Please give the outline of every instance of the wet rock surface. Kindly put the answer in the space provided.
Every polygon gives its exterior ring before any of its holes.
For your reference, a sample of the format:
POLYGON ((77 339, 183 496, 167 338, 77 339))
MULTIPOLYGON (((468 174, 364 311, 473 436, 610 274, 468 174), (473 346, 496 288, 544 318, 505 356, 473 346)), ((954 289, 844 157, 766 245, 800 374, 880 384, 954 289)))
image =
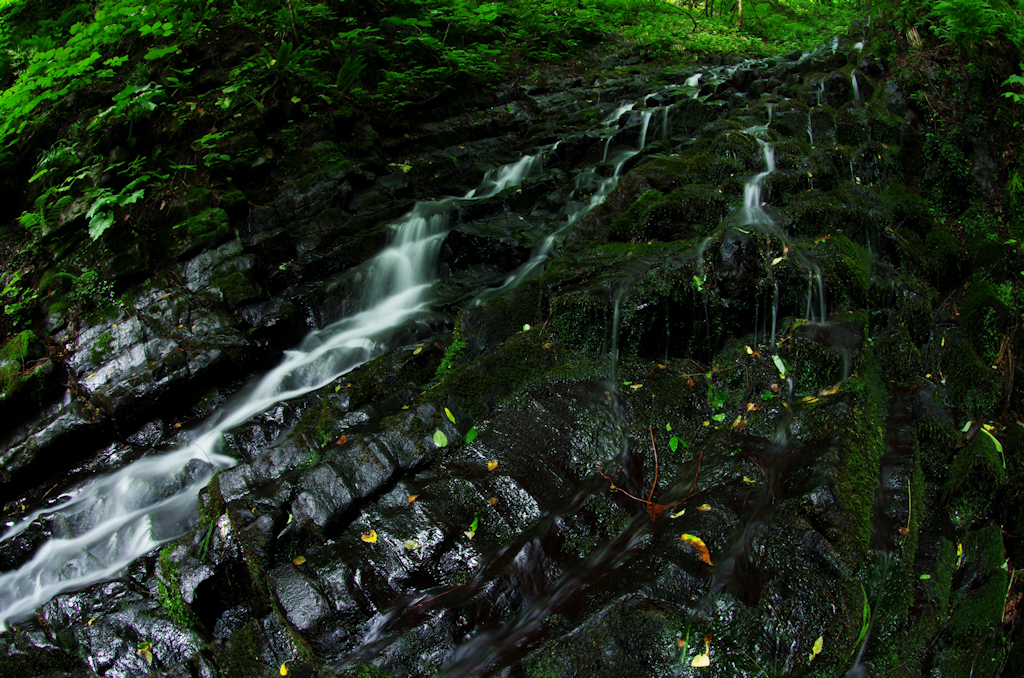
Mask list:
MULTIPOLYGON (((118 312, 56 327, 52 339, 64 348, 61 379, 44 383, 36 414, 5 423, 1 481, 11 497, 7 521, 58 500, 43 480, 59 470, 72 480, 174 447, 188 426, 209 415, 306 333, 363 308, 367 259, 388 243, 390 223, 419 200, 467 192, 522 153, 543 155, 541 172, 486 199, 461 202, 438 249, 437 311, 400 332, 387 352, 310 393, 275 405, 224 433, 221 451, 238 460, 206 485, 188 533, 132 563, 117 579, 57 596, 1 634, 2 676, 273 676, 285 665, 296 675, 516 676, 840 675, 848 670, 958 675, 999 655, 1009 547, 993 518, 992 502, 1020 480, 1024 437, 1016 426, 994 437, 981 425, 1020 405, 1020 391, 993 350, 992 337, 1012 337, 1013 315, 996 289, 961 284, 976 265, 958 258, 931 216, 893 186, 915 187, 917 113, 879 60, 844 42, 835 51, 662 75, 662 88, 625 78, 521 95, 496 110, 443 124, 425 124, 387 146, 395 165, 345 163, 328 141, 308 151, 271 200, 255 195, 230 211, 197 194, 173 211, 191 235, 164 277, 132 286, 118 312), (504 283, 567 225, 571 230, 516 287, 504 283), (620 177, 606 200, 576 220, 608 177, 620 177), (425 145, 440 149, 407 162, 406 154, 425 145), (621 101, 638 103, 611 119, 621 101)), ((0 547, 0 567, 13 570, 63 528, 42 517, 0 547)))

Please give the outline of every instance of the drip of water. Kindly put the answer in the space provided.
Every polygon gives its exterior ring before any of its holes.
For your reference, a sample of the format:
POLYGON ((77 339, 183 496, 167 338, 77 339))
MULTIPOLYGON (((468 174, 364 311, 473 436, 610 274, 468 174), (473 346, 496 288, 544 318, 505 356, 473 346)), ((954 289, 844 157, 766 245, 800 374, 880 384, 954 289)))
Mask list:
MULTIPOLYGON (((297 349, 286 352, 282 362, 209 419, 192 436, 190 444, 164 455, 141 459, 112 474, 89 480, 65 493, 65 502, 33 513, 7 530, 0 540, 7 542, 39 519, 53 524, 52 536, 22 567, 0 575, 0 630, 10 621, 20 619, 58 593, 78 589, 115 576, 135 559, 194 528, 196 499, 216 468, 229 468, 236 460, 218 451, 224 433, 278 402, 298 397, 325 385, 341 375, 388 350, 396 328, 417 320, 432 303, 437 256, 459 198, 448 198, 420 204, 393 226, 392 244, 363 266, 371 285, 367 309, 309 334, 297 349)), ((460 200, 488 198, 541 169, 542 161, 539 153, 489 172, 479 186, 460 200)))
POLYGON ((810 115, 808 115, 808 122, 807 129, 809 138, 809 142, 813 147, 814 143, 814 134, 813 130, 812 119, 810 115))
POLYGON ((855 102, 861 102, 861 96, 858 83, 856 76, 855 71, 851 71, 851 82, 855 97, 855 102))
POLYGON ((779 284, 777 278, 774 283, 774 295, 772 311, 772 321, 771 342, 773 346, 776 341, 777 326, 779 302, 779 284))

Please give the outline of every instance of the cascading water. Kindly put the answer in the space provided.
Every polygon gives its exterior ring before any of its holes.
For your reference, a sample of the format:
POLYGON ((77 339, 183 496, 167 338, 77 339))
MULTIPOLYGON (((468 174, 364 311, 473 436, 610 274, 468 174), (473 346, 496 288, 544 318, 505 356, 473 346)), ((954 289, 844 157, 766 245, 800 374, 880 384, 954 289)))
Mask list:
POLYGON ((64 501, 33 513, 7 529, 0 541, 11 540, 39 519, 51 526, 52 537, 19 569, 0 575, 0 630, 10 621, 18 620, 55 595, 114 577, 135 559, 194 527, 196 499, 216 468, 229 468, 236 460, 219 452, 222 434, 278 402, 295 398, 321 387, 359 365, 388 350, 396 328, 418 320, 433 301, 437 259, 452 214, 460 200, 484 199, 520 182, 542 166, 540 152, 490 172, 479 187, 463 197, 421 203, 393 226, 392 244, 362 267, 369 286, 366 309, 309 334, 298 348, 286 352, 283 362, 224 407, 199 428, 186 446, 166 454, 141 459, 112 474, 89 481, 64 493, 64 501))
MULTIPOLYGON (((609 149, 616 134, 609 134, 604 146, 602 163, 613 162, 615 167, 609 177, 601 177, 592 167, 579 173, 575 181, 572 195, 589 194, 589 198, 586 202, 570 200, 567 204, 567 212, 565 224, 541 240, 534 248, 529 259, 512 272, 502 283, 481 293, 475 298, 474 303, 479 305, 530 278, 538 272, 557 243, 561 242, 583 216, 602 203, 616 186, 627 161, 645 148, 647 144, 647 134, 651 118, 657 109, 648 109, 641 113, 640 133, 635 148, 616 152, 609 161, 609 149)), ((633 109, 634 104, 630 103, 617 107, 601 124, 608 129, 616 125, 622 114, 633 109)), ((662 132, 664 137, 669 127, 668 111, 671 107, 665 106, 665 125, 662 132)))
POLYGON ((854 92, 855 100, 858 104, 861 100, 861 96, 858 82, 857 80, 855 71, 851 71, 851 84, 854 92))

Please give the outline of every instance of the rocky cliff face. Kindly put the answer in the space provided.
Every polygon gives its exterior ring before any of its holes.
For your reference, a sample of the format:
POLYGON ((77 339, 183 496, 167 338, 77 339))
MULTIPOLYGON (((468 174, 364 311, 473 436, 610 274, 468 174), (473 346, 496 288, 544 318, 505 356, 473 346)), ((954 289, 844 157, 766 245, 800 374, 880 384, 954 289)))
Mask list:
POLYGON ((1021 428, 985 429, 1020 406, 1012 361, 1019 318, 1001 286, 1017 259, 985 242, 963 247, 917 198, 927 141, 915 98, 892 77, 893 66, 844 38, 836 49, 753 62, 560 82, 540 90, 510 90, 501 105, 440 124, 423 124, 378 150, 397 162, 351 163, 324 139, 279 170, 277 192, 256 197, 195 191, 168 212, 189 237, 159 245, 168 264, 151 280, 130 282, 132 266, 154 243, 125 243, 122 304, 101 317, 52 322, 57 351, 26 346, 6 403, 2 475, 10 525, 32 522, 0 545, 4 578, 28 571, 34 555, 76 530, 76 515, 60 512, 78 483, 194 442, 199 421, 215 421, 252 394, 239 387, 277 364, 281 351, 373 304, 375 267, 364 263, 384 248, 413 204, 443 205, 447 225, 437 232, 429 308, 390 328, 364 363, 218 431, 218 445, 154 481, 153 503, 199 486, 198 508, 151 521, 149 532, 169 540, 103 580, 11 615, 15 602, 32 595, 30 579, 7 579, 2 675, 29 676, 484 675, 526 676, 833 675, 853 671, 960 674, 983 663, 988 676, 1005 664, 1004 603, 1015 590, 1000 529, 1020 477, 1021 428), (538 161, 503 188, 494 182, 526 155, 538 161), (436 149, 401 158, 404 145, 436 149))

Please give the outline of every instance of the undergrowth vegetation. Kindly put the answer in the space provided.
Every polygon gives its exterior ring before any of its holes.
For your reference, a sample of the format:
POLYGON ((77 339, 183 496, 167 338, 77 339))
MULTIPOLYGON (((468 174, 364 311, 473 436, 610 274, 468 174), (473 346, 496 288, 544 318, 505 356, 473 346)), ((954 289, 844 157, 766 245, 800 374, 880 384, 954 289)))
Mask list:
MULTIPOLYGON (((372 150, 378 129, 401 126, 407 115, 443 118, 453 106, 484 97, 502 82, 543 80, 546 69, 585 71, 623 49, 645 60, 688 61, 710 52, 756 55, 811 48, 846 28, 856 8, 853 2, 824 3, 817 0, 747 0, 743 13, 727 3, 656 0, 381 0, 377 2, 302 0, 192 0, 143 3, 133 0, 55 1, 0 0, 0 190, 13 198, 0 207, 1 337, 41 319, 40 284, 53 260, 87 249, 93 262, 111 256, 110 242, 155 237, 161 208, 198 186, 230 192, 237 177, 299 149, 310 128, 332 128, 355 155, 372 150), (266 129, 257 139, 247 130, 266 129)), ((108 301, 77 290, 75 282, 95 275, 96 265, 63 269, 79 312, 108 301)))

